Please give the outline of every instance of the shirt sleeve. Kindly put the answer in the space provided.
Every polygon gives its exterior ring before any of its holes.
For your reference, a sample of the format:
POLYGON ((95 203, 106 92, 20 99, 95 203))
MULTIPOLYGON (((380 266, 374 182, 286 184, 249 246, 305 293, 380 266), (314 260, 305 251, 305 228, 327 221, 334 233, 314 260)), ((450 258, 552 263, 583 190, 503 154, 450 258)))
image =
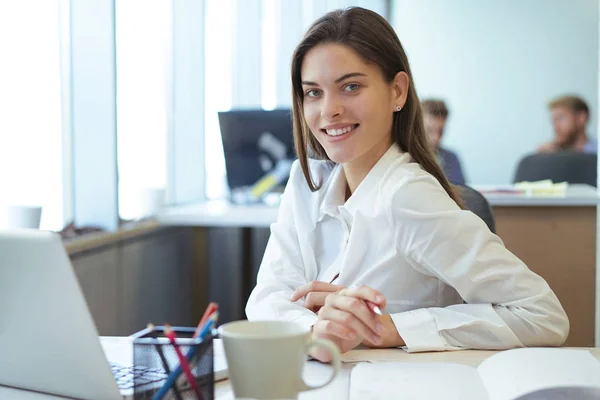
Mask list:
POLYGON ((307 327, 314 325, 317 319, 317 315, 302 305, 302 301, 294 303, 289 300, 296 288, 307 282, 296 229, 294 208, 298 190, 301 190, 300 185, 306 185, 297 160, 293 165, 289 180, 281 199, 277 221, 271 225, 271 234, 258 272, 257 283, 250 296, 246 306, 246 315, 249 320, 283 320, 295 322, 307 327))
POLYGON ((390 223, 395 231, 397 245, 414 269, 424 274, 435 277, 456 289, 466 303, 437 308, 424 308, 390 315, 409 352, 469 349, 504 349, 527 346, 558 346, 565 342, 569 329, 568 318, 558 299, 545 280, 533 272, 519 259, 506 249, 500 238, 492 233, 481 219, 469 211, 461 210, 447 194, 434 177, 428 175, 405 179, 394 186, 389 215, 390 223))

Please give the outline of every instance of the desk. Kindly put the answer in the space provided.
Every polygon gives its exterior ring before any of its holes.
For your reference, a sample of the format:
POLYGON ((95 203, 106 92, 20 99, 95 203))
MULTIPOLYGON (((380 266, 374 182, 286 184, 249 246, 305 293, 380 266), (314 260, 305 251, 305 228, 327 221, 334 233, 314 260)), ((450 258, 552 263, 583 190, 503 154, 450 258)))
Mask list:
MULTIPOLYGON (((156 217, 161 224, 168 225, 203 227, 267 228, 277 219, 278 206, 269 206, 261 204, 247 205, 236 205, 224 200, 214 200, 205 202, 167 208, 156 217)), ((514 193, 500 193, 491 191, 496 186, 483 185, 475 186, 476 190, 481 190, 492 207, 573 207, 586 206, 595 207, 600 201, 597 190, 589 185, 578 185, 570 185, 563 196, 530 196, 514 193)))
MULTIPOLYGON (((496 222, 496 230, 498 235, 504 242, 507 248, 525 262, 531 270, 544 277, 558 297, 569 317, 571 329, 565 346, 595 346, 596 302, 596 239, 597 225, 596 221, 598 198, 596 189, 586 185, 571 185, 563 197, 530 197, 516 194, 484 193, 492 207, 496 222)), ((486 187, 476 187, 485 191, 486 187)))
MULTIPOLYGON (((409 354, 399 349, 386 349, 384 350, 368 350, 379 352, 372 359, 385 359, 386 361, 403 362, 445 362, 462 364, 476 367, 483 361, 497 352, 493 351, 472 351, 440 352, 409 354)), ((349 398, 350 382, 350 373, 355 364, 351 363, 344 363, 342 369, 334 381, 329 385, 323 388, 311 391, 301 393, 298 400, 317 400, 321 399, 334 400, 344 400, 349 398)), ((313 379, 317 382, 324 380, 330 373, 330 367, 313 361, 308 363, 305 372, 307 379, 313 379)), ((231 381, 228 380, 217 383, 215 387, 215 400, 233 400, 234 398, 230 382, 231 381)), ((600 348, 587 348, 596 358, 600 360, 600 348)), ((344 356, 352 357, 352 351, 351 351, 344 356)), ((361 360, 366 357, 360 356, 361 360)))
MULTIPOLYGON (((534 271, 547 280, 561 301, 571 321, 571 332, 566 344, 570 346, 594 346, 596 282, 596 210, 599 199, 597 189, 586 185, 570 185, 563 196, 530 196, 513 193, 484 192, 492 187, 481 186, 475 187, 483 191, 494 212, 497 232, 507 248, 519 257, 534 271)), ((223 317, 225 321, 244 317, 243 308, 248 295, 255 282, 256 273, 269 235, 268 226, 276 220, 278 208, 264 205, 239 206, 223 201, 212 201, 167 209, 157 217, 161 224, 210 228, 208 232, 208 262, 210 274, 209 298, 223 304, 223 317)))
MULTIPOLYGON (((379 360, 387 362, 446 362, 457 363, 476 367, 485 359, 497 353, 496 351, 478 351, 470 350, 466 351, 421 353, 409 354, 400 349, 376 349, 374 350, 356 350, 348 352, 342 356, 345 361, 342 365, 342 369, 335 380, 329 385, 321 389, 305 392, 300 395, 300 400, 316 400, 320 399, 333 400, 347 399, 349 395, 350 375, 352 368, 356 365, 353 361, 360 360, 364 361, 373 360, 379 360)), ((110 360, 127 365, 131 364, 132 356, 131 339, 127 337, 103 337, 101 340, 105 353, 110 360)), ((23 400, 55 400, 64 398, 0 386, 0 399, 23 400)), ((304 376, 312 383, 322 382, 331 372, 330 366, 313 361, 307 363, 304 376)), ((215 383, 215 400, 233 400, 234 397, 229 379, 215 383)), ((590 352, 600 361, 600 348, 584 348, 590 352)))

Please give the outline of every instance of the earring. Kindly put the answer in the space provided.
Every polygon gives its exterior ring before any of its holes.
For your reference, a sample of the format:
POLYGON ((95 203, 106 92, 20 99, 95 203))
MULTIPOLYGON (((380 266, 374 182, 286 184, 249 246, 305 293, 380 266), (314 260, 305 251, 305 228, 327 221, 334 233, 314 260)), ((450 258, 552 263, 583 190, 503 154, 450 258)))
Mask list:
POLYGON ((397 107, 396 105, 396 110, 397 112, 401 111, 402 108, 399 104, 397 107))

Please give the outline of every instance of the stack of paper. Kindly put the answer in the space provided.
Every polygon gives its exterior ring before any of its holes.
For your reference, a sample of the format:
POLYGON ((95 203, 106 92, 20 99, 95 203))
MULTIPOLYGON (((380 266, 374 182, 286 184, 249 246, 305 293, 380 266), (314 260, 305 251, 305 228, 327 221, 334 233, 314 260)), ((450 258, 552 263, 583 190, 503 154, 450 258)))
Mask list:
POLYGON ((569 184, 566 182, 554 183, 550 180, 540 180, 542 181, 529 182, 527 181, 515 183, 514 186, 515 189, 522 190, 524 194, 532 196, 543 196, 547 195, 552 196, 564 196, 569 184))

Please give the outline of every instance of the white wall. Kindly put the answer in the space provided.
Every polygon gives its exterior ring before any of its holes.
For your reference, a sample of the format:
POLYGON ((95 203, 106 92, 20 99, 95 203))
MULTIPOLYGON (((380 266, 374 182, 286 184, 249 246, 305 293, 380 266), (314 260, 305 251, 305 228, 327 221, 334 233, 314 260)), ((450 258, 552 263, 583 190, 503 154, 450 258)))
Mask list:
POLYGON ((510 183, 517 163, 521 157, 552 137, 552 130, 546 106, 548 99, 567 92, 580 94, 588 103, 593 114, 587 131, 595 138, 598 106, 598 29, 599 13, 597 0, 504 0, 397 0, 393 3, 392 22, 408 54, 418 93, 421 98, 432 96, 444 98, 448 102, 450 114, 444 141, 446 147, 456 150, 462 161, 470 184, 499 184, 510 183))

